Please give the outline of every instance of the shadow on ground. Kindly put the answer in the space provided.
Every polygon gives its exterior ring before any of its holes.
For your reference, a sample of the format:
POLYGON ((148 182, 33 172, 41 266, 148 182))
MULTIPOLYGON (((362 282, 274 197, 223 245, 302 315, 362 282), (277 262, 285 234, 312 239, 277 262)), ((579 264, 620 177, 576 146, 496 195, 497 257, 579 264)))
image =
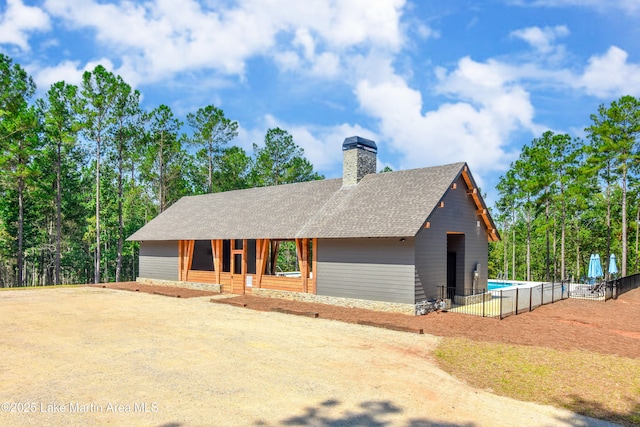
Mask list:
POLYGON ((640 426, 640 401, 635 401, 629 398, 625 399, 626 403, 625 407, 630 408, 628 411, 615 411, 608 407, 597 401, 592 401, 584 399, 579 396, 571 395, 565 400, 560 402, 555 406, 563 407, 573 412, 586 416, 616 423, 626 426, 640 426))
MULTIPOLYGON (((370 401, 362 402, 357 411, 344 411, 339 408, 341 401, 331 399, 322 402, 315 407, 307 407, 301 415, 293 416, 279 421, 277 425, 294 426, 339 427, 359 426, 378 427, 392 425, 397 425, 397 420, 388 419, 390 416, 399 414, 403 412, 402 408, 389 401, 370 401)), ((468 423, 460 424, 435 421, 427 418, 420 418, 407 420, 406 427, 424 427, 428 426, 443 427, 475 427, 475 423, 468 423)), ((263 421, 257 421, 253 425, 266 427, 273 425, 263 421)))

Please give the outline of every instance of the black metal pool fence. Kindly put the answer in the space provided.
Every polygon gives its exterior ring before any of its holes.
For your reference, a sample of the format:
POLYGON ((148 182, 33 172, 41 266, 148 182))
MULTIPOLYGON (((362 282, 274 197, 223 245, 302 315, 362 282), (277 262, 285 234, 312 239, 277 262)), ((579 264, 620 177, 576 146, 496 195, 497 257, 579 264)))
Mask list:
POLYGON ((491 290, 479 289, 466 289, 462 290, 440 286, 440 298, 450 301, 450 311, 486 317, 503 318, 513 315, 531 311, 542 305, 549 304, 568 298, 578 298, 605 301, 616 298, 626 292, 640 287, 640 273, 618 279, 591 285, 564 282, 558 283, 543 283, 532 286, 516 286, 508 288, 491 290))
POLYGON ((441 293, 443 297, 451 301, 450 311, 486 317, 504 318, 512 315, 530 311, 542 305, 552 303, 569 297, 569 288, 566 284, 558 283, 554 284, 546 283, 532 286, 516 286, 509 288, 490 290, 479 289, 471 290, 458 291, 454 288, 441 287, 441 293))
POLYGON ((640 287, 640 273, 607 282, 609 283, 613 283, 612 298, 615 299, 620 295, 625 293, 629 291, 640 287))
POLYGON ((612 299, 616 299, 621 295, 629 291, 640 287, 640 274, 634 274, 634 275, 622 277, 622 278, 605 281, 594 284, 570 284, 570 298, 588 299, 604 301, 612 299))

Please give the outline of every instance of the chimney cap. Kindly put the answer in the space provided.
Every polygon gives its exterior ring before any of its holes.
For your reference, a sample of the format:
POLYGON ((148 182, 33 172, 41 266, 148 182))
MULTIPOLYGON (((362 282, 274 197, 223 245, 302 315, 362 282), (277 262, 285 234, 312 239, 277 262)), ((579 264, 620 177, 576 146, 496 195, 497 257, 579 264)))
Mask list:
POLYGON ((361 148, 374 153, 377 153, 377 147, 374 141, 370 140, 357 136, 353 136, 351 137, 345 138, 342 148, 344 151, 356 148, 361 148))

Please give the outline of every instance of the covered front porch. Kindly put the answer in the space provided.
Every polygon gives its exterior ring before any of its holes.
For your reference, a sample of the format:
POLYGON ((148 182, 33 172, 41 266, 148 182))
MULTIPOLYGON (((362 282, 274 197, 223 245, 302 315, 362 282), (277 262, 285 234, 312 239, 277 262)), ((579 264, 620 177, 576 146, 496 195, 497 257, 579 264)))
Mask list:
POLYGON ((228 239, 206 240, 179 240, 178 245, 178 266, 179 280, 189 282, 220 284, 223 293, 246 294, 257 288, 316 294, 317 242, 316 238, 301 238, 299 239, 228 239), (287 263, 283 260, 284 249, 294 250, 295 261, 287 263), (285 264, 285 270, 280 264, 285 264))

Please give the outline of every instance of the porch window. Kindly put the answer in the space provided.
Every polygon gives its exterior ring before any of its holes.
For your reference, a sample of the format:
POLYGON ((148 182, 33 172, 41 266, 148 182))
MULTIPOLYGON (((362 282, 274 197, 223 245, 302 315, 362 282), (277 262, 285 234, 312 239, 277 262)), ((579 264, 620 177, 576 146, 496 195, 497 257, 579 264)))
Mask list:
POLYGON ((231 241, 229 240, 223 240, 222 249, 223 247, 222 254, 222 271, 225 272, 230 272, 231 270, 231 241))
MULTIPOLYGON (((269 275, 296 277, 300 277, 300 262, 301 262, 295 240, 274 239, 269 242, 270 244, 266 261, 264 274, 269 275)), ((310 240, 307 248, 308 252, 304 256, 307 260, 311 260, 312 246, 310 240)))
POLYGON ((247 241, 247 274, 256 274, 256 239, 252 239, 247 241))
POLYGON ((191 268, 192 270, 209 271, 214 271, 213 256, 212 248, 210 240, 196 240, 194 243, 194 249, 191 268))

